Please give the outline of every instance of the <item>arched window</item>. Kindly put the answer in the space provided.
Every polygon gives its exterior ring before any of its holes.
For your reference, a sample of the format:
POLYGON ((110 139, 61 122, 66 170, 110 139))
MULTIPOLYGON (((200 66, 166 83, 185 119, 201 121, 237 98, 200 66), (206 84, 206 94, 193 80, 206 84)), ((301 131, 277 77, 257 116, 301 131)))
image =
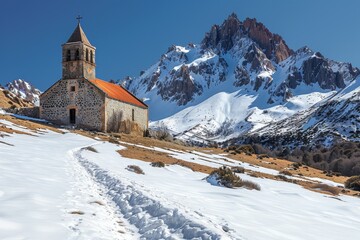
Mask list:
POLYGON ((93 57, 93 51, 91 49, 90 54, 90 62, 93 63, 94 62, 93 57))
POLYGON ((135 121, 135 116, 134 109, 132 109, 132 121, 135 121))
POLYGON ((66 61, 71 61, 71 51, 69 50, 67 50, 66 59, 66 61))
POLYGON ((86 51, 86 61, 89 61, 89 52, 87 48, 86 51))
POLYGON ((80 60, 80 52, 78 48, 76 51, 75 60, 80 60))

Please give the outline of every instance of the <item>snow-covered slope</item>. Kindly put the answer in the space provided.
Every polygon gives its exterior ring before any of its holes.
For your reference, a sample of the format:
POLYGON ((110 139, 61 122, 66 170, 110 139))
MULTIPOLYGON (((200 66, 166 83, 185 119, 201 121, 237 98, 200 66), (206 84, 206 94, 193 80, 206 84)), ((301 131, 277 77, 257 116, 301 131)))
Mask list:
MULTIPOLYGON (((1 119, 0 124, 32 135, 0 133, 4 135, 0 144, 0 239, 117 239, 267 239, 271 240, 292 239, 296 240, 313 239, 354 239, 360 234, 359 198, 342 195, 335 197, 307 190, 296 184, 262 178, 256 178, 246 174, 238 174, 244 179, 253 181, 261 185, 261 191, 243 189, 232 189, 211 185, 205 179, 206 175, 178 165, 171 165, 160 168, 153 167, 147 162, 121 156, 116 150, 125 149, 129 144, 123 141, 118 145, 91 139, 72 133, 57 133, 46 130, 36 132, 1 119), (140 175, 126 170, 128 165, 137 165, 146 173, 140 175), (86 146, 92 146, 91 152, 86 146)), ((190 152, 131 144, 135 147, 160 151, 180 160, 216 167, 223 165, 238 166, 273 175, 278 175, 277 171, 236 161, 221 155, 194 151, 190 152)))
POLYGON ((270 124, 256 132, 248 134, 242 138, 251 136, 260 142, 268 145, 275 140, 282 142, 286 145, 290 145, 306 143, 318 144, 324 144, 328 146, 343 140, 360 142, 360 77, 354 81, 331 97, 318 102, 317 104, 288 118, 278 122, 270 124))
POLYGON ((150 126, 154 128, 165 127, 180 139, 196 141, 208 140, 223 141, 241 135, 254 132, 263 127, 287 118, 297 113, 308 109, 314 105, 329 98, 353 82, 360 72, 349 63, 338 62, 325 58, 321 53, 313 51, 306 46, 296 51, 291 50, 280 36, 272 33, 262 24, 253 19, 247 19, 241 23, 233 13, 221 26, 214 25, 200 44, 190 44, 185 47, 173 46, 164 54, 158 62, 142 73, 140 77, 134 79, 128 78, 123 84, 138 96, 145 99, 150 108, 150 120, 154 121, 150 126))
POLYGON ((28 101, 32 103, 37 106, 39 105, 39 97, 41 93, 41 91, 37 89, 29 83, 21 79, 16 79, 18 80, 13 80, 13 81, 6 84, 6 89, 17 96, 18 97, 28 101))

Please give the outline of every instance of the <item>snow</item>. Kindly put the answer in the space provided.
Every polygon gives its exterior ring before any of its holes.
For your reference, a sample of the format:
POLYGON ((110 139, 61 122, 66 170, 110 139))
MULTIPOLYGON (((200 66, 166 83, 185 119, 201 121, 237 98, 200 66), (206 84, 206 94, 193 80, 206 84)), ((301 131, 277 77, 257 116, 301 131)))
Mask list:
MULTIPOLYGON (((91 139, 69 132, 62 134, 45 131, 35 136, 12 134, 4 137, 0 140, 15 146, 0 144, 0 239, 151 239, 277 239, 312 239, 315 235, 317 239, 355 239, 360 233, 358 226, 360 222, 360 199, 355 197, 339 196, 335 198, 307 190, 296 184, 260 178, 254 178, 245 174, 238 174, 241 178, 258 183, 261 187, 261 191, 243 189, 231 189, 212 185, 204 179, 208 176, 177 165, 172 165, 161 168, 152 167, 149 163, 121 156, 116 150, 125 149, 128 143, 122 142, 118 145, 91 139), (128 165, 137 165, 145 172, 144 176, 126 170, 128 165), (97 152, 87 150, 85 146, 92 146, 97 152), (81 212, 85 214, 70 214, 70 212, 81 212)), ((216 167, 223 165, 239 166, 239 162, 229 159, 223 154, 219 155, 197 151, 186 152, 177 150, 133 144, 131 145, 161 151, 179 159, 216 167)), ((279 174, 273 170, 241 163, 242 167, 272 174, 279 174)), ((0 123, 12 126, 8 121, 0 123)))

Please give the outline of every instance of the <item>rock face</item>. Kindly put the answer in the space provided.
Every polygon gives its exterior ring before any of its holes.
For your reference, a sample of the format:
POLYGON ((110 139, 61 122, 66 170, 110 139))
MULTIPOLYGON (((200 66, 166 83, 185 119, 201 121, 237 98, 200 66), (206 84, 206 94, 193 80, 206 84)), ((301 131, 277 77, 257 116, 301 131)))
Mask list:
POLYGON ((248 37, 258 45, 260 49, 265 50, 264 53, 268 59, 275 60, 276 64, 284 60, 294 53, 287 45, 280 35, 271 33, 263 24, 254 19, 247 18, 244 22, 239 21, 236 15, 232 13, 228 18, 221 26, 215 25, 212 27, 209 33, 208 32, 202 42, 203 48, 217 48, 226 52, 230 50, 236 43, 240 38, 248 37))
POLYGON ((19 79, 15 80, 14 80, 6 85, 6 89, 17 96, 18 97, 30 102, 37 106, 39 105, 39 97, 41 93, 41 91, 37 89, 26 81, 19 79))
POLYGON ((354 81, 360 74, 359 69, 354 67, 350 64, 330 60, 318 52, 313 51, 306 46, 295 51, 290 49, 280 35, 273 33, 257 20, 248 18, 241 22, 233 13, 220 25, 213 25, 200 44, 190 44, 184 47, 180 46, 171 46, 166 53, 161 56, 160 60, 136 78, 125 82, 127 88, 141 98, 146 99, 150 109, 150 120, 161 120, 152 124, 153 127, 166 125, 175 135, 186 140, 189 136, 200 135, 199 140, 208 139, 220 141, 254 132, 263 127, 283 120, 307 109, 342 90, 354 81))

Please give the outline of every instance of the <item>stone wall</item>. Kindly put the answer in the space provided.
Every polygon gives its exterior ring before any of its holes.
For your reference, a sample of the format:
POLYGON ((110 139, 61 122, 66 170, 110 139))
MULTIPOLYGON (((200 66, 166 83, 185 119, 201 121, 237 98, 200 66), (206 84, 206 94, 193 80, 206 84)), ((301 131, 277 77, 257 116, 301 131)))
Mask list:
POLYGON ((105 117, 104 105, 105 99, 105 94, 85 79, 72 79, 68 80, 60 80, 56 83, 48 90, 40 96, 40 117, 61 125, 70 125, 70 109, 76 109, 76 121, 75 126, 82 127, 92 130, 104 131, 105 125, 103 124, 105 117))
POLYGON ((7 113, 8 112, 11 113, 25 116, 33 118, 39 118, 39 111, 40 113, 39 107, 25 107, 21 108, 9 108, 5 109, 7 113))
POLYGON ((119 132, 120 130, 124 131, 124 126, 121 126, 122 123, 127 122, 131 122, 138 125, 141 131, 148 129, 148 109, 125 103, 112 99, 106 97, 105 103, 106 127, 106 131, 119 132), (132 112, 134 112, 134 120, 132 117, 132 112))

